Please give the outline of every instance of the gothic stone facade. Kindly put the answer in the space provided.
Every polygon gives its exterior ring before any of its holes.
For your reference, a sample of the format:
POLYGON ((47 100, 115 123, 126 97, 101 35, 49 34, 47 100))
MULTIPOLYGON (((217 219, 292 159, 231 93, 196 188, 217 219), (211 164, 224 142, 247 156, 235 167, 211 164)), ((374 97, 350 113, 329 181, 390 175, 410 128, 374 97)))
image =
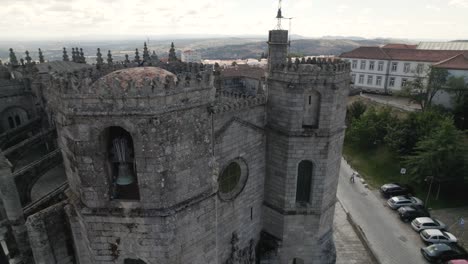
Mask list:
MULTIPOLYGON (((346 62, 318 59, 287 61, 288 31, 272 30, 269 39, 269 66, 266 91, 260 86, 253 96, 214 88, 216 75, 210 67, 184 63, 183 70, 169 64, 146 67, 99 61, 96 67, 63 74, 50 72, 44 79, 42 94, 46 98, 50 116, 54 119, 69 184, 68 199, 42 214, 49 218, 55 214, 67 220, 67 229, 73 241, 74 262, 84 264, 175 263, 179 264, 252 263, 260 259, 266 263, 334 263, 335 255, 332 237, 333 216, 344 131, 344 123, 349 82, 349 66, 346 62), (118 152, 117 144, 125 149, 125 153, 118 152), (125 185, 115 184, 119 181, 128 181, 125 185), (124 145, 115 143, 124 138, 124 145)), ((36 224, 48 225, 39 215, 34 215, 35 223, 28 221, 28 230, 36 240, 30 242, 36 263, 61 263, 53 254, 53 250, 37 240, 43 230, 36 224)))

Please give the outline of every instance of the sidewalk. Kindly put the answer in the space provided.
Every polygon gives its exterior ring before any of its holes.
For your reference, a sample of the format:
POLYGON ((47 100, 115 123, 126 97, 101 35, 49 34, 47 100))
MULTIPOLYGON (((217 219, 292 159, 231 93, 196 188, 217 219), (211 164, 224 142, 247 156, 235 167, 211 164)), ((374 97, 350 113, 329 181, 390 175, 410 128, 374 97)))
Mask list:
POLYGON ((334 230, 334 237, 336 249, 337 257, 336 264, 373 264, 373 263, 369 254, 347 219, 346 214, 340 202, 337 202, 335 207, 334 230))
POLYGON ((467 228, 468 222, 468 207, 463 207, 459 208, 454 208, 434 210, 430 212, 432 216, 440 220, 448 226, 448 231, 455 235, 459 241, 459 244, 463 245, 466 248, 468 248, 468 232, 467 228), (464 218, 464 225, 460 225, 460 218, 464 218))

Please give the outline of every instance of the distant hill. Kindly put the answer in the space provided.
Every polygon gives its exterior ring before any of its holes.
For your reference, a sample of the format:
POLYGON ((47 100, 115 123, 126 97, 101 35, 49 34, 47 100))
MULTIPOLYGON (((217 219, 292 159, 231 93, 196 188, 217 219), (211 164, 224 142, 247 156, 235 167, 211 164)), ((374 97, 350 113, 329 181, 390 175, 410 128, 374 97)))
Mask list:
MULTIPOLYGON (((0 42, 0 59, 5 62, 8 61, 9 47, 14 48, 18 60, 25 56, 24 51, 29 50, 32 58, 37 60, 37 49, 41 48, 44 54, 45 60, 60 60, 62 57, 62 47, 67 47, 68 55, 71 56, 71 47, 77 47, 83 48, 85 55, 88 56, 88 62, 95 63, 96 52, 97 48, 101 48, 101 52, 106 59, 107 50, 111 50, 114 60, 123 60, 126 53, 130 58, 134 58, 135 48, 138 48, 142 57, 143 43, 149 39, 144 39, 138 40, 132 39, 130 40, 120 40, 72 41, 34 41, 24 42, 4 41, 0 42)), ((251 36, 242 36, 242 37, 178 39, 173 39, 178 53, 188 49, 200 51, 203 59, 234 59, 259 58, 262 53, 267 53, 267 37, 251 36)), ((298 56, 325 55, 337 55, 351 50, 360 46, 368 46, 383 45, 392 42, 405 43, 405 41, 389 39, 376 39, 372 40, 353 37, 355 39, 346 39, 342 38, 336 39, 327 38, 307 39, 294 39, 302 36, 296 35, 292 39, 290 51, 298 56)), ((166 57, 170 46, 171 40, 153 40, 148 41, 148 47, 150 51, 154 50, 159 57, 166 57)))
MULTIPOLYGON (((360 46, 368 46, 383 45, 388 43, 388 41, 383 39, 379 40, 358 40, 336 39, 325 39, 309 39, 293 40, 291 43, 290 52, 301 56, 326 55, 338 55, 344 52, 350 51, 360 46)), ((234 59, 257 58, 263 53, 267 53, 267 44, 265 40, 261 42, 255 42, 236 45, 230 45, 198 49, 201 53, 203 58, 208 59, 234 59)))

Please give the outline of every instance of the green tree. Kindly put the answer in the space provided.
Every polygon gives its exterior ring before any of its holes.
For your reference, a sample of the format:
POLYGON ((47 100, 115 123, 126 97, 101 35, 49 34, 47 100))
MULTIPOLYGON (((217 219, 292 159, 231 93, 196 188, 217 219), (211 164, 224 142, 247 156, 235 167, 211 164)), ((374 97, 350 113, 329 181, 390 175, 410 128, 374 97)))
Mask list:
POLYGON ((442 89, 446 87, 448 75, 448 71, 445 69, 430 67, 428 71, 423 75, 419 74, 415 75, 414 80, 407 83, 400 94, 408 97, 413 101, 417 103, 421 106, 422 111, 424 111, 431 106, 434 96, 442 89))
POLYGON ((455 109, 458 105, 459 106, 463 105, 464 99, 468 94, 468 82, 463 76, 457 77, 452 76, 448 79, 446 87, 446 91, 452 94, 453 95, 452 99, 454 107, 455 109))
POLYGON ((370 107, 360 118, 353 120, 347 132, 347 140, 359 147, 369 149, 374 147, 382 143, 384 139, 388 132, 389 127, 394 126, 397 121, 396 116, 392 113, 390 108, 385 108, 378 111, 374 108, 370 107))
POLYGON ((468 149, 466 139, 461 131, 457 130, 453 123, 453 119, 445 118, 441 124, 427 136, 418 142, 416 145, 414 154, 409 156, 405 157, 404 163, 409 170, 410 174, 416 182, 422 182, 428 176, 432 176, 437 182, 447 182, 462 181, 467 172, 467 157, 468 149))
POLYGON ((407 155, 413 152, 414 148, 419 140, 427 136, 445 120, 445 115, 435 109, 431 109, 424 112, 411 112, 406 117, 396 121, 393 125, 388 127, 387 134, 384 140, 388 147, 393 151, 401 155, 407 155))
POLYGON ((365 113, 367 109, 367 105, 361 101, 355 101, 348 107, 347 112, 346 120, 348 125, 351 125, 352 121, 358 119, 365 113))

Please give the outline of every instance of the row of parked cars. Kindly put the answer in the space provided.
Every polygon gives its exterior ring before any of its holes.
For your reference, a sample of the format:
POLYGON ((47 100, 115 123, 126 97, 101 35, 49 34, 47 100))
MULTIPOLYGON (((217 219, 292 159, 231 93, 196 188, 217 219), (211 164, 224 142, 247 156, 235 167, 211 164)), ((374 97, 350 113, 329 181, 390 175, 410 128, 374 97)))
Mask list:
POLYGON ((399 218, 404 222, 410 222, 413 229, 420 234, 421 239, 426 243, 430 245, 421 249, 421 253, 429 262, 434 263, 468 264, 468 253, 464 248, 457 244, 458 240, 454 235, 446 231, 448 227, 441 221, 430 216, 429 212, 424 206, 423 201, 418 198, 411 195, 412 191, 411 187, 395 183, 381 185, 380 192, 387 199, 387 205, 392 209, 398 211, 399 218))

